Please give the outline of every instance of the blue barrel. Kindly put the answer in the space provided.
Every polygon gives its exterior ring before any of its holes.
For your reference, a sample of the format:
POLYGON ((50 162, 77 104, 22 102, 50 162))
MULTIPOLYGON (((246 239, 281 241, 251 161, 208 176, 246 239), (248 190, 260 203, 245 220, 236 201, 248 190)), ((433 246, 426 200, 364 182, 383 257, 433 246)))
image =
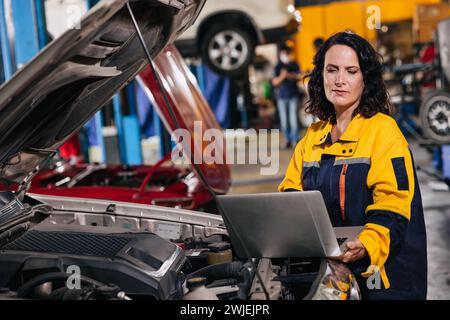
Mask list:
POLYGON ((442 151, 443 169, 443 176, 449 178, 450 178, 450 145, 446 145, 442 146, 442 151))

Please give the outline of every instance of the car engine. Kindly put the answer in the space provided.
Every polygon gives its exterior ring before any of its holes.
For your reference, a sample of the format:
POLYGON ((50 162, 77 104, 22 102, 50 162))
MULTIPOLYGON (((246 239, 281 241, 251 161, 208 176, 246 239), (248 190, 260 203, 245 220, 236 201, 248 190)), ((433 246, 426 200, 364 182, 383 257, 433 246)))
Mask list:
POLYGON ((205 299, 235 300, 294 299, 314 298, 320 290, 321 294, 328 290, 329 297, 342 298, 341 294, 345 293, 349 299, 355 295, 349 270, 339 271, 340 279, 335 276, 337 268, 324 259, 262 259, 244 260, 235 258, 226 231, 215 226, 205 226, 182 223, 178 233, 174 231, 175 221, 188 220, 180 216, 175 217, 168 215, 167 210, 178 210, 170 208, 155 207, 153 212, 144 210, 145 206, 124 204, 116 207, 106 202, 81 199, 69 201, 58 199, 62 197, 40 196, 47 199, 47 204, 27 196, 22 202, 11 192, 0 192, 0 299, 82 300, 139 299, 165 300, 172 299, 200 300, 205 299), (132 226, 132 221, 136 221, 136 226, 132 226))

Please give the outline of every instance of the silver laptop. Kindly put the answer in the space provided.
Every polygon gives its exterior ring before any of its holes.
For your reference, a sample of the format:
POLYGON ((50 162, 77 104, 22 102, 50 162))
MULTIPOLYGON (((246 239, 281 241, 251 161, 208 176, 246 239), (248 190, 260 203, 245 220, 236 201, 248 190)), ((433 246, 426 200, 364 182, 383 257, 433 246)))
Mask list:
POLYGON ((248 258, 249 254, 252 258, 323 257, 335 257, 342 254, 347 240, 354 239, 361 231, 363 227, 345 227, 333 228, 322 196, 319 191, 307 191, 303 192, 265 193, 218 196, 218 200, 222 208, 222 214, 237 256, 241 258, 248 258), (245 244, 248 254, 241 245, 241 242, 245 244))

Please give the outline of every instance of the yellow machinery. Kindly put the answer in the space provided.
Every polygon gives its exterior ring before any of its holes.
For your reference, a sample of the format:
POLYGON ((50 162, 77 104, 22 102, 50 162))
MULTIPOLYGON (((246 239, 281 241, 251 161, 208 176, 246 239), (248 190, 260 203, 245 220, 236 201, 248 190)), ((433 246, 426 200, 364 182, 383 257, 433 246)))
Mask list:
POLYGON ((353 1, 333 2, 329 4, 299 7, 302 17, 302 24, 300 32, 295 37, 295 45, 297 58, 303 70, 311 70, 314 53, 313 42, 315 38, 320 37, 326 38, 337 32, 347 30, 351 30, 361 35, 373 43, 377 41, 377 31, 376 26, 383 28, 383 24, 408 20, 412 20, 416 13, 417 5, 430 4, 438 4, 444 2, 441 0, 361 0, 357 1, 353 1))

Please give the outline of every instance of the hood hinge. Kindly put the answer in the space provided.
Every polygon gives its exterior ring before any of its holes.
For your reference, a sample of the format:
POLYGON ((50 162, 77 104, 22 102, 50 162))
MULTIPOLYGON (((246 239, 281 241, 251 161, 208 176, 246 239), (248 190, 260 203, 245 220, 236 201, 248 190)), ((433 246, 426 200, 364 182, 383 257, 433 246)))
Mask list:
POLYGON ((18 189, 17 190, 17 198, 21 201, 23 201, 24 198, 26 193, 29 189, 31 184, 31 182, 34 176, 38 173, 40 169, 39 165, 35 167, 33 171, 28 174, 19 185, 18 189))

